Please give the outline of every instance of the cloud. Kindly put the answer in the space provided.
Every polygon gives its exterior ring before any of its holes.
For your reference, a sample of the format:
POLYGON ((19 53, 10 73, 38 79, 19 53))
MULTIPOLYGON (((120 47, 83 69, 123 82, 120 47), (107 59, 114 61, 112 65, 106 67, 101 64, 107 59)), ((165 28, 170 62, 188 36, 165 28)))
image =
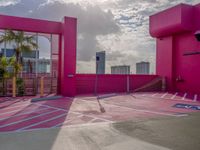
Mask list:
POLYGON ((14 5, 20 2, 20 0, 1 0, 0 3, 0 7, 3 7, 1 6, 6 7, 4 6, 14 5))
POLYGON ((96 38, 97 36, 102 35, 106 35, 111 34, 118 33, 120 30, 116 22, 115 22, 113 14, 109 11, 105 12, 100 7, 96 6, 88 5, 84 7, 83 8, 80 4, 66 3, 56 1, 54 2, 48 2, 41 5, 36 12, 31 13, 30 16, 32 17, 44 19, 55 20, 61 20, 61 17, 66 16, 70 16, 78 18, 78 33, 80 38, 78 38, 78 47, 77 52, 78 60, 83 61, 90 61, 95 55, 95 51, 105 50, 101 47, 100 47, 99 43, 96 38), (56 12, 57 13, 52 13, 52 12, 56 12))

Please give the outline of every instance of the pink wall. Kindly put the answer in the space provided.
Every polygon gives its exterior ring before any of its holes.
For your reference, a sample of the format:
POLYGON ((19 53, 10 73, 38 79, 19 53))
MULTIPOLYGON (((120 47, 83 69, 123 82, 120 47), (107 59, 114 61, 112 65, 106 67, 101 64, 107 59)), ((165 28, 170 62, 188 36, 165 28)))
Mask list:
POLYGON ((183 56, 184 53, 190 51, 200 51, 200 42, 197 42, 193 35, 195 33, 191 32, 190 32, 174 36, 174 42, 175 58, 176 58, 174 61, 175 73, 175 77, 181 76, 181 77, 183 80, 183 82, 176 82, 176 89, 180 91, 189 91, 193 93, 200 93, 200 68, 200 55, 197 55, 183 56))
POLYGON ((150 17, 150 33, 152 36, 157 38, 157 47, 156 45, 157 50, 156 71, 157 75, 163 76, 167 77, 168 90, 180 91, 185 92, 196 93, 200 94, 200 79, 199 81, 200 73, 199 67, 200 65, 200 55, 183 56, 184 53, 190 51, 200 51, 200 43, 195 39, 194 34, 197 30, 200 30, 200 4, 194 6, 181 4, 166 10, 162 12, 156 14, 150 17), (176 80, 180 75, 181 79, 178 83, 176 80))
MULTIPOLYGON (((99 93, 126 92, 127 90, 127 75, 115 75, 107 74, 105 75, 98 75, 98 84, 97 92, 99 93)), ((76 77, 76 90, 77 94, 91 94, 95 92, 94 90, 95 88, 95 83, 96 75, 94 74, 77 74, 76 77)), ((133 90, 142 86, 146 84, 154 79, 158 77, 159 76, 153 75, 129 75, 130 81, 130 91, 134 91, 133 90)))
POLYGON ((64 17, 63 32, 63 49, 61 55, 61 77, 60 81, 61 85, 60 90, 62 95, 67 96, 75 96, 76 92, 75 78, 76 70, 76 45, 77 27, 77 20, 76 18, 64 17))
POLYGON ((167 37, 165 37, 157 39, 156 46, 157 51, 156 52, 157 59, 156 60, 156 74, 160 74, 158 75, 166 77, 167 83, 168 81, 168 85, 167 89, 169 90, 172 90, 173 88, 173 84, 172 80, 173 76, 173 69, 172 71, 173 65, 173 44, 172 46, 173 41, 173 37, 171 36, 167 37))

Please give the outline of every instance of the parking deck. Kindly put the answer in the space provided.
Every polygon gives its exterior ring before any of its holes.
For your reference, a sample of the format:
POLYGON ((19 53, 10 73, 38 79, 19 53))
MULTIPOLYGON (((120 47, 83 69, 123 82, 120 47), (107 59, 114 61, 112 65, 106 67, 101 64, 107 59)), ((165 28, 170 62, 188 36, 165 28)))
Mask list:
POLYGON ((95 96, 78 96, 74 98, 70 98, 66 97, 55 100, 43 101, 31 103, 31 98, 33 97, 17 98, 13 99, 9 98, 0 98, 0 132, 18 132, 26 130, 34 130, 44 128, 53 128, 65 126, 72 126, 80 124, 91 124, 101 122, 114 122, 132 120, 141 120, 145 119, 161 117, 165 116, 180 117, 189 115, 190 112, 197 112, 198 110, 178 108, 172 107, 178 103, 200 105, 199 96, 194 94, 194 95, 183 93, 149 93, 143 93, 121 94, 114 95, 106 98, 100 99, 100 103, 104 108, 106 112, 101 114, 97 100, 95 96))

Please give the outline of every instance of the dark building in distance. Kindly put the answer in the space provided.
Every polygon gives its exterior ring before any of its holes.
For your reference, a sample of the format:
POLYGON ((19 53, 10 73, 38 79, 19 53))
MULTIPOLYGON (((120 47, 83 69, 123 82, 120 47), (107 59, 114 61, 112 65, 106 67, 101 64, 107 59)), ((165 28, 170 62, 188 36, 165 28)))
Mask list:
POLYGON ((130 74, 130 66, 126 65, 123 65, 119 66, 111 66, 111 74, 130 74))
POLYGON ((102 52, 96 52, 96 74, 105 74, 105 61, 106 57, 105 59, 106 55, 105 51, 100 51, 102 52))
POLYGON ((137 63, 136 64, 136 74, 149 74, 150 72, 150 64, 151 63, 142 61, 137 63))

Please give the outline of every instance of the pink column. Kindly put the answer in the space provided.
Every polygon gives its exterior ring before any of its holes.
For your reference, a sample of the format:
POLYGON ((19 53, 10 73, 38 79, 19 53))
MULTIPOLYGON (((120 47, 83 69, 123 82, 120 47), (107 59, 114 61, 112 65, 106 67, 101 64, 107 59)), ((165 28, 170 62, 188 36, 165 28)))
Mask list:
POLYGON ((174 87, 173 80, 174 82, 174 67, 175 67, 173 63, 173 56, 174 58, 173 51, 173 38, 174 37, 171 36, 167 37, 157 38, 157 42, 156 49, 157 49, 156 54, 157 55, 156 60, 156 74, 160 76, 166 77, 168 85, 167 89, 171 91, 174 87))
POLYGON ((77 19, 75 18, 68 17, 64 17, 63 29, 62 46, 62 50, 61 69, 61 76, 60 80, 61 84, 61 89, 60 91, 62 96, 68 96, 72 97, 75 96, 76 92, 75 80, 76 68, 76 46, 77 28, 77 19))
POLYGON ((59 34, 59 43, 58 41, 59 47, 58 45, 59 49, 58 54, 59 52, 58 59, 58 72, 57 87, 57 94, 61 94, 61 73, 62 67, 61 69, 62 63, 62 34, 59 34))

